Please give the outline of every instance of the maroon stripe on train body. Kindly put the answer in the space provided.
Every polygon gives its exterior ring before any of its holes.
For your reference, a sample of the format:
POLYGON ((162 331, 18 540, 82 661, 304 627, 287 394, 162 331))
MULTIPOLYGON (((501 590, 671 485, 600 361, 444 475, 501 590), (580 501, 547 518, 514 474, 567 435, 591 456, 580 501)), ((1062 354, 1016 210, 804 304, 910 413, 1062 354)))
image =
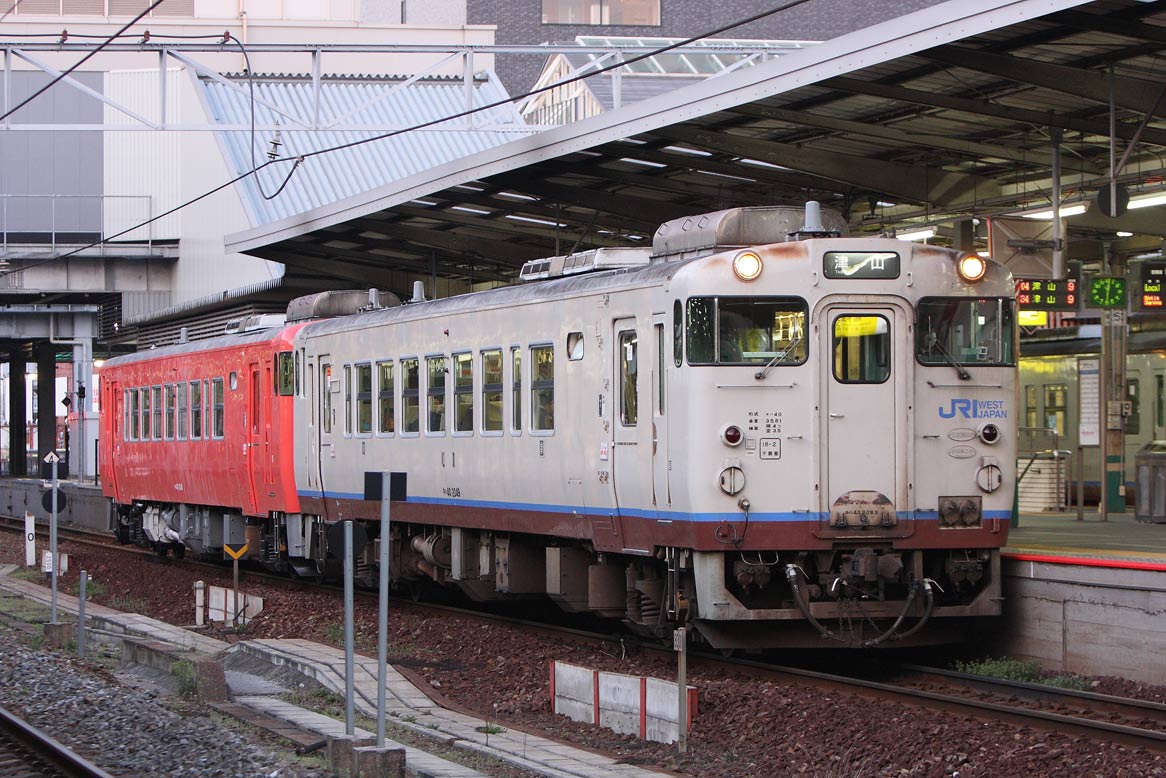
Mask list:
MULTIPOLYGON (((739 546, 718 540, 717 531, 726 526, 716 522, 671 521, 663 524, 652 519, 601 514, 578 515, 550 512, 419 503, 393 503, 392 521, 590 540, 598 551, 651 550, 656 546, 670 546, 705 551, 774 550, 830 550, 837 546, 888 542, 898 549, 995 549, 1007 544, 1008 522, 975 529, 940 530, 936 521, 905 522, 913 528, 901 525, 891 532, 874 529, 868 532, 843 534, 821 527, 817 521, 793 522, 751 522, 747 529, 743 519, 729 523, 745 541, 739 546)), ((303 512, 322 516, 331 521, 349 519, 380 521, 380 503, 360 500, 301 496, 303 512)))

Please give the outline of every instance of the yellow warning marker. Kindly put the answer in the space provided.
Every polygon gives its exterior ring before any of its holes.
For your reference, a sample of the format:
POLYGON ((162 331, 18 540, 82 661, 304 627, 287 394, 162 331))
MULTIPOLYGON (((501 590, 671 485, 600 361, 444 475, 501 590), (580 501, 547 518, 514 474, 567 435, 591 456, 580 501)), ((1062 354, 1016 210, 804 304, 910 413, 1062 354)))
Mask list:
POLYGON ((230 545, 224 544, 223 548, 230 557, 235 560, 239 560, 248 550, 249 544, 245 544, 237 550, 230 545))

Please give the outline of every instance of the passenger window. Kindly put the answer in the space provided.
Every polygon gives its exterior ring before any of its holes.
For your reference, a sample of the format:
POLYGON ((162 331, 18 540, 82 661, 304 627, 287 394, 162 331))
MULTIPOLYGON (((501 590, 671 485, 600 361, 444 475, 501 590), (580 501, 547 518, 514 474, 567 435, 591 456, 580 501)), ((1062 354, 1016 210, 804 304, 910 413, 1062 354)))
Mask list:
POLYGON ((177 398, 177 421, 176 436, 178 440, 183 440, 187 439, 188 423, 187 396, 187 387, 186 383, 180 383, 175 386, 177 398))
POLYGON ((130 407, 130 440, 139 440, 140 418, 139 391, 135 389, 127 390, 130 401, 127 407, 130 407))
POLYGON ((355 365, 356 413, 357 417, 356 424, 356 433, 361 434, 371 434, 372 430, 372 368, 370 363, 355 365))
POLYGON ((1060 435, 1066 434, 1066 408, 1067 386, 1063 384, 1044 385, 1044 404, 1045 428, 1054 430, 1060 435))
POLYGON ((888 320, 880 315, 843 315, 834 319, 832 345, 834 378, 841 383, 852 384, 876 384, 885 382, 890 376, 890 329, 888 320))
POLYGON ((162 415, 163 413, 163 389, 161 385, 152 387, 153 412, 152 431, 154 439, 158 440, 162 439, 163 427, 162 415))
POLYGON ((623 426, 635 426, 638 420, 637 397, 638 361, 637 355, 638 347, 636 331, 621 331, 618 337, 620 381, 620 421, 623 426))
POLYGON ((498 349, 482 351, 482 430, 489 432, 501 432, 503 428, 503 370, 502 351, 498 349))
POLYGON ((454 431, 459 432, 473 432, 473 361, 471 353, 461 353, 453 355, 454 376, 455 410, 454 431))
POLYGON ((546 345, 530 347, 531 363, 531 372, 532 428, 536 431, 550 431, 554 429, 554 355, 553 346, 546 345))
POLYGON ((213 423, 212 434, 214 438, 219 439, 224 437, 225 420, 224 405, 224 382, 222 378, 217 378, 212 380, 212 389, 213 423))
POLYGON ((392 434, 395 430, 395 413, 393 388, 393 364, 389 362, 377 362, 379 380, 378 393, 378 432, 384 434, 392 434))
POLYGON ((141 440, 149 440, 151 437, 150 430, 152 414, 151 416, 150 389, 147 387, 140 389, 141 425, 141 440))
POLYGON ((190 436, 192 440, 202 438, 203 420, 203 402, 200 381, 193 381, 189 383, 190 395, 190 409, 191 419, 190 436))
POLYGON ((680 300, 675 300, 673 308, 673 351, 674 363, 676 367, 681 367, 683 360, 683 308, 680 300))
POLYGON ((332 433, 333 418, 332 397, 330 382, 331 374, 330 364, 322 363, 320 367, 321 383, 321 402, 322 406, 321 417, 322 433, 332 433))
POLYGON ((172 440, 175 438, 175 385, 171 384, 166 384, 164 388, 165 400, 165 439, 172 440))
POLYGON ((443 356, 427 357, 427 380, 428 420, 427 433, 444 433, 446 428, 446 378, 447 370, 446 365, 447 359, 443 356))
POLYGON ((407 433, 419 433, 419 368, 418 359, 402 359, 400 363, 402 376, 402 432, 407 433))
POLYGON ((521 400, 522 394, 521 348, 516 346, 511 348, 512 364, 512 409, 511 430, 515 433, 520 433, 522 428, 521 400))
POLYGON ((1166 376, 1159 374, 1155 376, 1155 391, 1156 423, 1158 427, 1166 426, 1166 376))
POLYGON ((281 396, 294 396, 297 382, 298 364, 298 356, 289 351, 278 353, 278 372, 277 393, 281 396))
POLYGON ((1126 424, 1125 433, 1128 435, 1140 435, 1140 380, 1137 378, 1127 378, 1127 398, 1130 402, 1131 406, 1131 410, 1130 414, 1126 419, 1126 424))

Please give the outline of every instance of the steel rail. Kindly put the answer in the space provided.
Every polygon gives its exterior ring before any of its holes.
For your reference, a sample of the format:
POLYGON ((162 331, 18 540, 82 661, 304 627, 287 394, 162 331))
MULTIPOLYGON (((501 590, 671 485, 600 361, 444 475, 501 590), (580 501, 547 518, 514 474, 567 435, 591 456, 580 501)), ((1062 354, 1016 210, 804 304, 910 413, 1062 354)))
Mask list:
POLYGON ((982 691, 1032 700, 1069 705, 1130 717, 1140 717, 1153 721, 1154 725, 1166 731, 1166 704, 1152 701, 1127 698, 1087 691, 986 676, 921 665, 905 664, 898 667, 910 673, 952 680, 968 687, 982 691))
POLYGON ((72 751, 45 733, 33 727, 6 709, 0 707, 0 751, 9 752, 25 766, 17 767, 6 762, 6 776, 17 778, 23 775, 34 776, 65 776, 69 778, 113 778, 113 776, 72 751))

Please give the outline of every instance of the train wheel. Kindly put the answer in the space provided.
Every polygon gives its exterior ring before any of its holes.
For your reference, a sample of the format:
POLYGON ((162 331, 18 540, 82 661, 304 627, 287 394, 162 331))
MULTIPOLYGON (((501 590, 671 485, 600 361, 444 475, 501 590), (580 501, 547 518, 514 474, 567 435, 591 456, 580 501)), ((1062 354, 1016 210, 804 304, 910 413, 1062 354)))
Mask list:
POLYGON ((174 553, 175 559, 180 560, 184 558, 185 554, 185 546, 181 543, 173 543, 172 546, 174 553))

